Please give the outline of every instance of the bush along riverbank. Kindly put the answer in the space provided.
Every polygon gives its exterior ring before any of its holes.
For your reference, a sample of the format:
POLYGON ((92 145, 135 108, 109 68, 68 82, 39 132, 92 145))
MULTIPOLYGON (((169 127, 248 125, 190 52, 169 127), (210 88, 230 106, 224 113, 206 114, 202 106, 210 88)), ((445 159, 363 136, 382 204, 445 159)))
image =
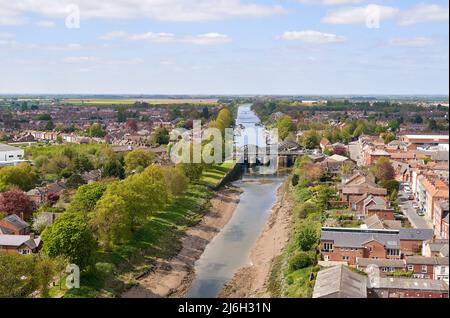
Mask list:
POLYGON ((290 178, 287 191, 294 202, 289 239, 287 245, 282 254, 274 258, 267 284, 268 289, 272 297, 308 298, 312 296, 316 276, 320 268, 318 264, 319 256, 319 249, 320 230, 326 218, 328 203, 336 194, 336 187, 332 184, 323 184, 330 178, 307 158, 304 156, 298 158, 290 178))

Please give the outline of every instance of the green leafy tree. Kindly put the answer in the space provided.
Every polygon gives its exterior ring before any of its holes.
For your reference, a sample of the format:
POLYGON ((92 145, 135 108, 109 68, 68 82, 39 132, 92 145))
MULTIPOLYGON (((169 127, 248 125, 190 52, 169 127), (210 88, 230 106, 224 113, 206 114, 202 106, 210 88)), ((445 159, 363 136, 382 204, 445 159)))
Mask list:
POLYGON ((291 132, 295 131, 295 126, 290 116, 284 115, 286 116, 281 117, 277 122, 277 126, 279 138, 282 140, 286 139, 286 138, 289 134, 291 132))
POLYGON ((312 130, 304 134, 304 136, 302 136, 302 141, 301 143, 304 148, 309 149, 313 149, 317 148, 320 142, 320 135, 314 130, 312 130))
POLYGON ((106 132, 99 123, 95 123, 91 125, 87 131, 87 135, 91 137, 97 137, 101 138, 105 137, 107 133, 106 132))
POLYGON ((13 253, 8 253, 0 252, 0 298, 22 298, 30 296, 38 287, 38 282, 36 278, 35 264, 32 255, 26 256, 13 253))
POLYGON ((169 131, 164 127, 160 127, 155 130, 151 136, 150 140, 152 144, 157 145, 165 145, 169 143, 170 139, 169 131))
POLYGON ((68 213, 69 212, 81 214, 86 221, 89 212, 93 211, 97 203, 103 195, 107 188, 106 184, 99 182, 93 182, 86 185, 80 186, 77 191, 71 202, 67 208, 68 213))
POLYGON ((19 187, 22 191, 28 191, 34 187, 38 179, 36 174, 31 167, 31 166, 25 163, 23 163, 16 166, 0 167, 0 184, 4 184, 6 188, 13 186, 19 187))
POLYGON ((114 245, 120 244, 125 242, 131 237, 131 221, 130 216, 127 212, 126 205, 122 198, 107 192, 97 203, 95 208, 91 215, 90 224, 101 246, 108 249, 114 245))
POLYGON ((299 248, 303 251, 310 251, 310 250, 314 249, 318 242, 319 237, 318 233, 317 226, 315 223, 311 222, 305 222, 299 227, 297 235, 297 240, 299 248))
POLYGON ((169 194, 173 196, 179 196, 183 194, 186 190, 188 185, 189 180, 179 168, 173 167, 161 167, 161 171, 164 177, 165 184, 169 194))
POLYGON ((81 215, 66 212, 56 219, 54 223, 50 226, 46 227, 41 236, 44 243, 43 250, 48 256, 53 257, 62 256, 68 260, 68 261, 77 265, 82 269, 86 269, 94 263, 97 244, 88 225, 81 215))
POLYGON ((133 170, 142 171, 152 163, 155 157, 154 154, 148 151, 141 149, 136 149, 126 154, 124 158, 125 165, 125 169, 127 173, 131 173, 133 170))

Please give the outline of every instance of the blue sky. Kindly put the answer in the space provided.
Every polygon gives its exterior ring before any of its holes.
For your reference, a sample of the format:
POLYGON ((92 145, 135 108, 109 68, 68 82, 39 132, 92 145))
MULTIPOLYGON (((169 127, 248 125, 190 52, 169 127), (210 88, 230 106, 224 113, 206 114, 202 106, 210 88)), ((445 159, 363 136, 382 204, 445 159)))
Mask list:
POLYGON ((448 94, 449 81, 448 0, 419 1, 365 0, 70 0, 0 0, 0 93, 47 93, 180 94, 448 94))

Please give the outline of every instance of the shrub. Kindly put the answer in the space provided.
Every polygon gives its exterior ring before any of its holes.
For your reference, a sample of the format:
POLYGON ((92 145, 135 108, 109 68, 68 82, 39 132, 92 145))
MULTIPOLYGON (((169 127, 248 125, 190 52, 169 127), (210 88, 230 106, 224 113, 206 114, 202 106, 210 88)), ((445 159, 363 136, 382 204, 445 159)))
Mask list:
POLYGON ((298 174, 294 174, 292 177, 292 180, 291 181, 293 186, 297 186, 297 185, 299 182, 299 176, 298 174))
POLYGON ((297 237, 298 244, 299 248, 303 251, 309 251, 313 249, 317 243, 319 238, 317 228, 317 224, 314 222, 306 222, 301 225, 298 230, 297 237))
POLYGON ((310 202, 306 202, 302 204, 300 204, 297 208, 297 212, 299 217, 301 218, 305 218, 310 214, 318 211, 319 209, 314 203, 310 202))
POLYGON ((289 263, 289 270, 292 272, 300 269, 305 268, 313 264, 314 263, 314 259, 310 253, 302 251, 298 251, 290 258, 289 263))

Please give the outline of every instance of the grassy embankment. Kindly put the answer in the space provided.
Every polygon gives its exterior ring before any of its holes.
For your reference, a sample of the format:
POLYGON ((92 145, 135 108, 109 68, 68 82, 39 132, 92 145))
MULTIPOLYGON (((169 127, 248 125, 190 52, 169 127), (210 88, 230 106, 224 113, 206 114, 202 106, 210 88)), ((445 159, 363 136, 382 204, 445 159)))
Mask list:
POLYGON ((316 275, 320 268, 317 264, 319 257, 318 249, 320 236, 320 230, 323 223, 328 215, 327 206, 327 202, 334 190, 330 187, 322 185, 318 182, 307 186, 301 183, 301 182, 294 186, 291 177, 287 188, 288 194, 288 200, 294 200, 294 207, 289 240, 283 253, 274 259, 273 261, 269 279, 268 289, 273 297, 304 298, 310 298, 312 295, 316 275))
POLYGON ((198 184, 190 184, 186 193, 172 202, 164 209, 151 218, 138 230, 134 234, 131 240, 126 244, 116 247, 109 251, 99 252, 95 268, 92 272, 83 274, 81 278, 81 289, 59 290, 59 286, 52 288, 51 295, 65 294, 64 297, 118 297, 124 289, 130 286, 140 277, 151 271, 158 258, 169 258, 175 256, 181 249, 181 238, 187 229, 200 221, 209 208, 210 200, 214 193, 213 189, 233 166, 233 162, 227 162, 221 165, 216 165, 204 171, 203 176, 198 184))

